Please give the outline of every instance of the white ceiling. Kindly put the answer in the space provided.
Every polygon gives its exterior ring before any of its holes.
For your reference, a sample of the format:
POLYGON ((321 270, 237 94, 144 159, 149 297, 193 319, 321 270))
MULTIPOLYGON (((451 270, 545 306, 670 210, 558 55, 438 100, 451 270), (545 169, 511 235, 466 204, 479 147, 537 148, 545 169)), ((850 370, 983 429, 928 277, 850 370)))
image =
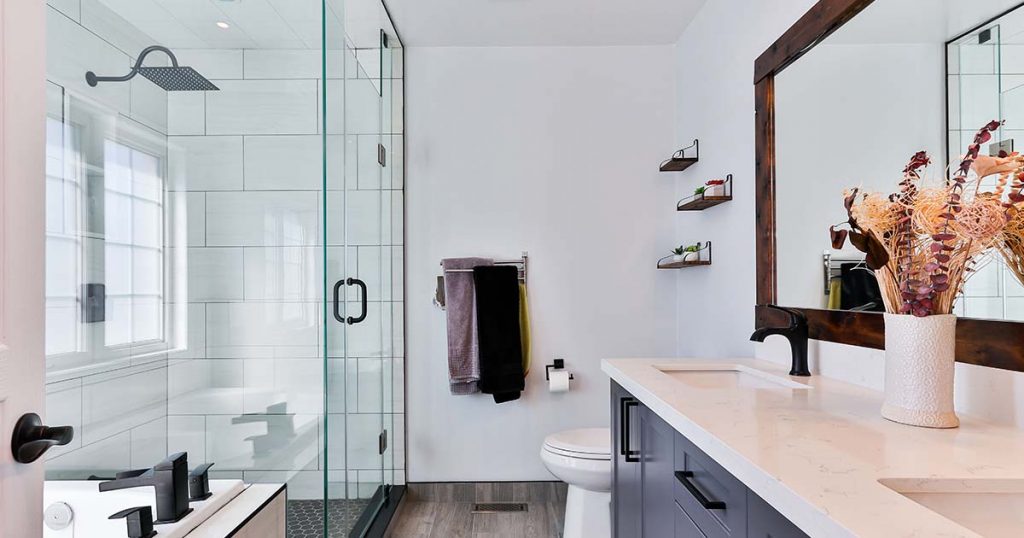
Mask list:
MULTIPOLYGON (((573 46, 670 44, 675 42, 706 0, 385 0, 405 45, 426 46, 573 46)), ((214 48, 313 49, 321 47, 321 25, 323 0, 98 0, 115 14, 159 43, 175 48, 214 48), (227 23, 227 28, 217 27, 218 22, 227 23)), ((349 43, 358 48, 376 48, 379 42, 379 29, 383 28, 394 37, 394 30, 380 0, 326 0, 328 48, 342 48, 342 19, 349 43)))
MULTIPOLYGON (((315 49, 321 46, 323 7, 322 0, 99 0, 115 14, 159 43, 173 48, 234 49, 315 49), (227 23, 227 28, 217 27, 218 22, 227 23)), ((394 32, 379 0, 327 0, 326 27, 329 48, 340 49, 342 44, 342 19, 346 20, 344 33, 356 48, 372 48, 378 46, 380 29, 384 28, 393 36, 394 32)))
POLYGON ((385 0, 405 46, 577 46, 670 44, 675 42, 706 0, 415 0, 385 0))

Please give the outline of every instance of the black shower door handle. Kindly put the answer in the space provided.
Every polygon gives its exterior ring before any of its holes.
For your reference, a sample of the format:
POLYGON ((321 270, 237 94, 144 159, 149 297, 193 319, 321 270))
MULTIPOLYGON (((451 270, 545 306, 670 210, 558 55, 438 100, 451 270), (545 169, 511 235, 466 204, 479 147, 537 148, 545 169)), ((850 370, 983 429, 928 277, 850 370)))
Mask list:
POLYGON ((366 285, 362 280, 354 278, 347 278, 336 282, 333 291, 333 315, 338 322, 351 325, 360 323, 366 319, 367 313, 367 289, 366 285), (361 314, 357 317, 343 317, 340 311, 341 297, 341 286, 346 286, 357 285, 360 289, 361 314))
POLYGON ((351 317, 346 318, 349 325, 363 322, 366 318, 367 314, 367 289, 366 285, 362 280, 354 278, 347 279, 347 285, 357 285, 360 289, 361 315, 355 318, 351 317))

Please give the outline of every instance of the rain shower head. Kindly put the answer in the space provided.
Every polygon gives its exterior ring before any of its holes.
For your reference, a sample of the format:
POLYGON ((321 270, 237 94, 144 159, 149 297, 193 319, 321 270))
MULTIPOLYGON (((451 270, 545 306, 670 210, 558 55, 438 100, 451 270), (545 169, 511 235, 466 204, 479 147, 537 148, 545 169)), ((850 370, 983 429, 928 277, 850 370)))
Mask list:
POLYGON ((100 82, 121 82, 131 80, 135 75, 140 74, 166 91, 215 91, 220 89, 194 69, 186 66, 179 66, 176 58, 170 50, 161 46, 151 46, 144 49, 140 54, 134 66, 129 74, 116 77, 101 77, 90 71, 85 74, 88 85, 95 87, 100 82), (168 55, 171 61, 171 66, 144 67, 142 63, 147 55, 155 51, 161 51, 168 55))

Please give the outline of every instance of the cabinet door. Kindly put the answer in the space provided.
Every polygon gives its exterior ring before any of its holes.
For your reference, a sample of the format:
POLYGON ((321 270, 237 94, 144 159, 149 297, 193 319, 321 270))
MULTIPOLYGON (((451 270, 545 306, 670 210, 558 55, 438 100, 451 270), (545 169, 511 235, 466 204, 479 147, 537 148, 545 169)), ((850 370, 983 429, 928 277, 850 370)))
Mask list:
POLYGON ((707 538, 696 524, 690 518, 683 509, 676 503, 675 510, 675 538, 707 538))
POLYGON ((747 503, 748 507, 748 538, 807 538, 807 535, 761 498, 749 490, 747 503))
POLYGON ((665 422, 654 413, 645 407, 640 407, 641 448, 642 510, 643 517, 642 528, 644 538, 658 538, 675 536, 676 506, 673 495, 674 481, 674 440, 676 432, 665 422))
POLYGON ((615 538, 637 538, 642 535, 641 524, 641 509, 642 505, 640 465, 638 454, 640 436, 635 433, 638 428, 637 410, 640 403, 617 384, 612 381, 611 394, 613 483, 612 494, 612 526, 615 538))

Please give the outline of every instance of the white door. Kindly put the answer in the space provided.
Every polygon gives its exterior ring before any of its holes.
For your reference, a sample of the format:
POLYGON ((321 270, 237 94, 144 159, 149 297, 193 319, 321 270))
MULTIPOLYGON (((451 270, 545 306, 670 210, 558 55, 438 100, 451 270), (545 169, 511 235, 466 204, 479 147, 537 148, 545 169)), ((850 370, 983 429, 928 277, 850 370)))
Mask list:
POLYGON ((25 413, 43 413, 45 361, 44 354, 44 183, 45 69, 45 2, 41 0, 0 0, 0 538, 29 538, 42 536, 42 504, 43 460, 27 465, 14 463, 11 451, 11 432, 16 421, 25 413))

